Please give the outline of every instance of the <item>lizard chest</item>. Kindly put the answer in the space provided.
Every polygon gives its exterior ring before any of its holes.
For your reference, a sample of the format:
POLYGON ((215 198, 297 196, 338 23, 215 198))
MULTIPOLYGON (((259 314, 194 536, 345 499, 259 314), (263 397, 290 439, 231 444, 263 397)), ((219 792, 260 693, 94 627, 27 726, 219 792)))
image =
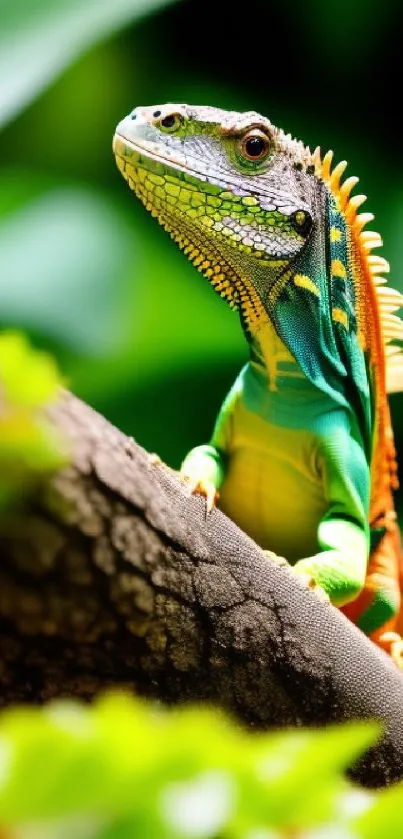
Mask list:
POLYGON ((317 527, 327 508, 327 500, 324 493, 317 437, 313 432, 301 428, 285 427, 270 421, 247 409, 242 399, 238 399, 233 409, 231 420, 231 432, 227 450, 228 466, 224 482, 221 488, 219 506, 231 518, 263 548, 270 549, 294 561, 317 550, 317 527))

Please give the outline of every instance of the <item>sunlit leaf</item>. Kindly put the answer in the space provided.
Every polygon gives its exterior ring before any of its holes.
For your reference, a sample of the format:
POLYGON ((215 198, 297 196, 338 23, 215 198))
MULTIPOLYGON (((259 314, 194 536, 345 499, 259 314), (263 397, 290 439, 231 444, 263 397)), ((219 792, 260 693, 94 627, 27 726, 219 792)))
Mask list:
POLYGON ((56 366, 52 358, 46 354, 37 352, 32 349, 24 336, 18 333, 8 332, 0 335, 0 511, 17 498, 21 493, 38 475, 58 467, 67 461, 67 451, 57 432, 40 409, 57 398, 60 380, 56 366))
POLYGON ((91 0, 5 0, 0 1, 0 126, 13 117, 73 61, 80 54, 98 41, 110 35, 135 19, 150 13, 167 4, 167 0, 91 0))
MULTIPOLYGON (((100 353, 117 348, 124 332, 126 307, 119 297, 119 278, 128 271, 129 260, 134 258, 135 234, 125 223, 125 218, 103 194, 83 187, 62 187, 44 192, 3 219, 0 228, 0 262, 4 280, 0 284, 0 309, 2 321, 37 330, 86 353, 96 352, 100 353)), ((137 248, 136 265, 140 278, 142 265, 137 248)))
POLYGON ((18 333, 6 332, 0 336, 0 378, 3 394, 6 404, 13 408, 38 408, 54 397, 61 380, 53 358, 47 354, 33 351, 24 335, 18 333))
POLYGON ((236 804, 236 784, 230 773, 213 771, 206 772, 187 782, 177 782, 166 787, 162 794, 160 804, 162 813, 166 823, 180 836, 191 839, 204 839, 204 837, 215 836, 228 822, 232 817, 236 804))
MULTIPOLYGON (((372 741, 378 726, 362 725, 329 728, 331 756, 324 732, 300 731, 261 735, 250 734, 213 709, 188 708, 169 711, 123 696, 112 695, 98 701, 90 708, 76 702, 59 700, 42 709, 22 709, 5 712, 0 719, 0 824, 17 826, 16 839, 64 839, 65 835, 85 839, 132 839, 135 835, 154 839, 211 839, 220 835, 233 839, 296 835, 295 829, 313 827, 323 818, 330 820, 342 793, 350 790, 341 770, 372 741), (297 791, 299 801, 308 798, 312 804, 304 810, 292 800, 297 791), (305 760, 309 761, 307 783, 301 774, 305 760), (323 786, 326 790, 327 807, 321 801, 323 786), (70 827, 70 835, 62 827, 70 827)), ((349 819, 348 808, 344 806, 343 818, 349 819)))

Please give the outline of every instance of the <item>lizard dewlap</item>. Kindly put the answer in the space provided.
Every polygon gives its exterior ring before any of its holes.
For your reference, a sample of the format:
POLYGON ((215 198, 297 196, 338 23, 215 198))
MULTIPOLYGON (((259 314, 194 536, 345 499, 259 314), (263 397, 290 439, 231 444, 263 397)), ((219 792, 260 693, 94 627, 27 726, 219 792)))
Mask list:
POLYGON ((396 462, 386 391, 403 389, 403 354, 394 341, 403 339, 403 324, 394 313, 403 305, 403 296, 386 285, 387 261, 373 252, 382 244, 379 235, 366 229, 373 215, 359 210, 366 196, 351 194, 358 178, 344 178, 345 160, 332 169, 332 153, 320 156, 255 112, 237 113, 208 107, 168 104, 136 109, 119 123, 113 142, 118 167, 140 200, 231 307, 238 310, 251 355, 224 402, 209 442, 190 451, 181 468, 193 491, 205 494, 211 507, 215 502, 262 546, 288 558, 296 573, 319 587, 403 667, 403 645, 397 632, 400 597, 401 548, 392 495, 396 482, 396 462))

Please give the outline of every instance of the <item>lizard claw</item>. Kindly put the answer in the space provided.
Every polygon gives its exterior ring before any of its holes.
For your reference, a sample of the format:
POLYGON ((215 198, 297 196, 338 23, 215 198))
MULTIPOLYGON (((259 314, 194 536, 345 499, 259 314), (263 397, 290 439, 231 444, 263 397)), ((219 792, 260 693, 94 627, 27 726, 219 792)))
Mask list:
POLYGON ((314 592, 321 602, 326 603, 330 602, 329 596, 325 590, 320 586, 312 575, 304 571, 301 571, 294 569, 294 572, 303 585, 307 588, 314 592))
POLYGON ((219 496, 219 494, 213 483, 207 480, 188 475, 182 475, 188 486, 191 495, 203 495, 206 499, 206 512, 210 513, 215 506, 219 496))
POLYGON ((293 568, 285 558, 278 556, 270 551, 263 551, 267 554, 271 561, 275 562, 280 567, 288 566, 295 574, 305 587, 313 591, 318 598, 323 602, 330 602, 330 598, 326 592, 317 582, 313 576, 306 571, 293 568))

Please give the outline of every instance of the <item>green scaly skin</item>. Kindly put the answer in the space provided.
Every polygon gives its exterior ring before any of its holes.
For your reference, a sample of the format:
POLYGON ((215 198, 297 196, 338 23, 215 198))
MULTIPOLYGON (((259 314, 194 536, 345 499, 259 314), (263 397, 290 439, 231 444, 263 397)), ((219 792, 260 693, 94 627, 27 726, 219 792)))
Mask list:
MULTIPOLYGON (((203 491, 212 499, 219 490, 219 506, 264 548, 286 556, 298 574, 316 582, 338 607, 355 599, 364 586, 370 544, 369 513, 373 423, 370 386, 366 360, 358 341, 352 284, 344 281, 352 272, 347 224, 326 184, 315 175, 310 151, 254 111, 242 114, 211 108, 170 104, 136 109, 118 124, 113 144, 118 166, 138 197, 230 306, 238 310, 251 355, 224 402, 208 445, 199 446, 188 454, 181 469, 193 488, 203 491)), ((382 599, 382 622, 397 609, 382 599)))

